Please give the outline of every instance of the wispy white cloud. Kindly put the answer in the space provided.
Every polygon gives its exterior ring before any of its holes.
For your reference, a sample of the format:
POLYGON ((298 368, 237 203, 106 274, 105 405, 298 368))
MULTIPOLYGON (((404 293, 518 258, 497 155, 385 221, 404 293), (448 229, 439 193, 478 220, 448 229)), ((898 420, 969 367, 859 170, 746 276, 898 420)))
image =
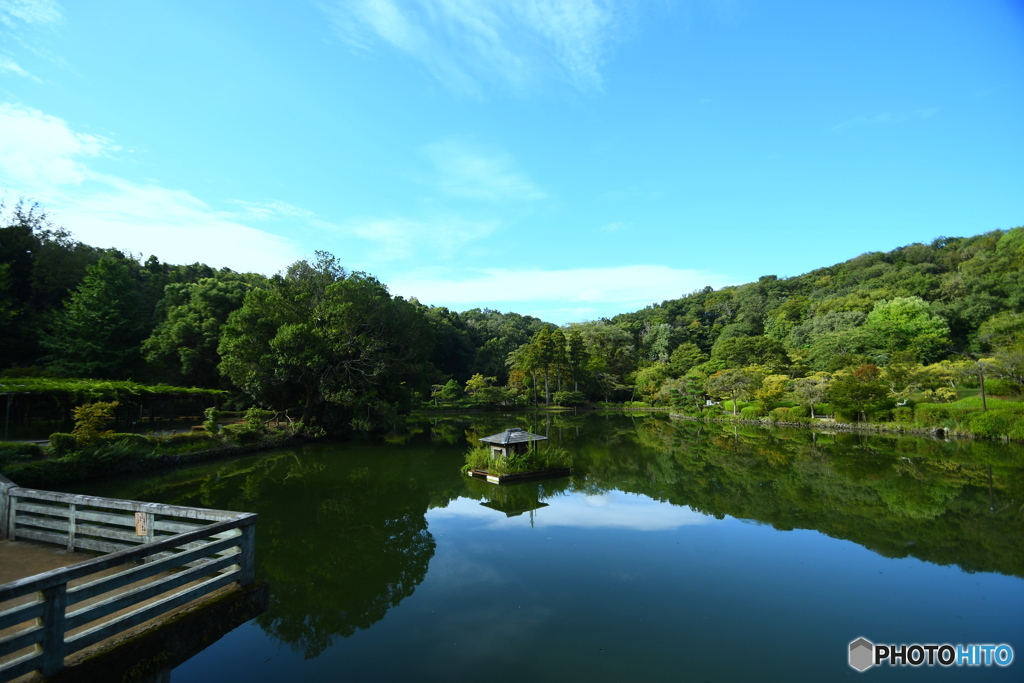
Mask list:
POLYGON ((423 260, 446 260, 466 251, 467 245, 491 235, 500 227, 499 221, 475 221, 454 217, 438 217, 422 220, 400 218, 374 218, 354 219, 335 226, 322 222, 316 223, 323 231, 357 238, 371 244, 370 261, 393 261, 418 257, 423 260))
POLYGON ((0 23, 12 28, 16 27, 19 23, 34 24, 57 24, 63 22, 63 16, 59 4, 53 0, 0 0, 0 23))
POLYGON ((461 140, 446 140, 427 145, 422 150, 431 161, 436 169, 432 182, 442 193, 455 197, 495 201, 506 200, 532 201, 543 198, 544 194, 537 185, 516 168, 515 159, 510 155, 501 151, 483 150, 461 140))
POLYGON ((849 128, 865 125, 876 125, 895 124, 930 118, 940 111, 937 107, 925 107, 917 109, 892 112, 891 111, 883 112, 874 116, 854 118, 833 126, 832 131, 835 132, 849 128))
POLYGON ((611 0, 518 0, 514 2, 491 0, 330 0, 321 4, 337 33, 351 45, 359 49, 369 50, 382 43, 407 54, 420 62, 434 78, 452 89, 478 95, 483 85, 496 82, 520 93, 531 85, 555 75, 583 91, 600 91, 603 83, 601 68, 610 44, 617 35, 618 15, 611 0))
POLYGON ((457 276, 435 270, 400 274, 388 280, 391 292, 408 297, 416 297, 426 304, 441 305, 460 310, 477 306, 508 306, 553 322, 571 322, 587 318, 573 315, 591 311, 598 317, 642 307, 648 304, 682 296, 705 286, 721 287, 731 283, 729 276, 705 271, 677 269, 656 265, 629 265, 625 266, 549 270, 516 268, 464 269, 457 276))
POLYGON ((43 204, 59 222, 69 227, 78 239, 95 246, 112 247, 144 255, 155 254, 163 261, 185 263, 201 261, 213 266, 273 273, 301 257, 301 251, 291 240, 249 227, 228 213, 220 212, 186 191, 162 187, 154 183, 138 183, 94 170, 89 163, 97 158, 116 154, 121 149, 106 137, 76 132, 66 121, 20 104, 0 103, 0 185, 9 194, 24 195, 43 204))
POLYGON ((687 526, 724 523, 722 521, 694 511, 688 507, 667 505, 644 496, 615 491, 593 496, 575 494, 550 498, 546 501, 548 505, 536 511, 533 516, 523 515, 509 518, 500 512, 481 505, 479 501, 466 498, 457 499, 446 506, 428 511, 427 516, 428 524, 447 519, 470 519, 489 529, 531 526, 535 528, 568 527, 594 529, 629 529, 639 531, 667 531, 687 526))
POLYGON ((116 147, 111 141, 101 136, 74 132, 62 120, 29 107, 11 103, 2 103, 0 107, 0 176, 9 178, 28 191, 34 192, 53 186, 82 184, 91 174, 83 160, 101 156, 116 147))
POLYGON ((227 203, 241 207, 239 218, 246 220, 308 219, 315 216, 314 212, 301 208, 279 200, 257 202, 238 200, 231 200, 227 203))
POLYGON ((605 233, 609 233, 631 229, 633 224, 617 221, 606 224, 607 225, 601 226, 600 231, 605 233))
POLYGON ((0 55, 0 74, 8 73, 23 77, 30 78, 39 81, 34 76, 24 69, 16 62, 12 59, 0 55))

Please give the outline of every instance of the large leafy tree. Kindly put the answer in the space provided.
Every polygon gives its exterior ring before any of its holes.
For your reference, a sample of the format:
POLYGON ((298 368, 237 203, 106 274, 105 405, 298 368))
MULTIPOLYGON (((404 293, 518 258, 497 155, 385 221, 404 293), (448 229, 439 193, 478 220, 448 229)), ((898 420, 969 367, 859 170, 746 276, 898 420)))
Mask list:
POLYGON ((86 277, 65 303, 63 310, 56 315, 48 333, 43 336, 42 343, 52 353, 48 358, 48 367, 61 376, 113 379, 128 379, 139 369, 141 359, 139 346, 147 330, 147 322, 134 280, 124 262, 110 258, 104 258, 87 269, 86 277))
POLYGON ((864 364, 851 373, 841 375, 834 380, 829 387, 828 396, 833 407, 839 411, 856 414, 866 421, 868 413, 887 408, 892 404, 888 388, 881 380, 881 369, 871 364, 864 364))
POLYGON ((426 366, 432 343, 429 326, 418 308, 399 297, 392 298, 384 285, 368 274, 346 272, 329 253, 318 252, 316 262, 299 261, 268 282, 268 287, 249 291, 241 308, 230 315, 222 330, 220 371, 256 400, 273 408, 300 408, 302 421, 336 433, 350 427, 367 428, 380 423, 409 408, 413 391, 425 387, 428 377, 426 366))
POLYGON ((918 361, 927 362, 938 359, 950 346, 949 326, 942 317, 934 313, 929 305, 919 297, 899 297, 889 301, 879 301, 867 317, 864 327, 879 350, 889 353, 906 352, 918 361))
POLYGON ((212 388, 218 386, 220 379, 218 368, 221 359, 217 352, 222 326, 233 311, 240 308, 248 291, 261 283, 262 276, 241 275, 229 271, 212 278, 205 278, 193 283, 174 283, 167 285, 161 305, 165 317, 141 346, 147 361, 165 368, 168 381, 212 388))

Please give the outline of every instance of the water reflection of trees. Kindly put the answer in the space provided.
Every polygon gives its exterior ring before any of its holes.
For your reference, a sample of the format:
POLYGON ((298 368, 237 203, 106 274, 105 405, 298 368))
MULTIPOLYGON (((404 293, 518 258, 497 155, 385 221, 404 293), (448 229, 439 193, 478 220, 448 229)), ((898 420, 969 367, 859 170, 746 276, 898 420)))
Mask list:
POLYGON ((778 529, 811 528, 834 537, 851 540, 888 557, 913 557, 941 564, 955 564, 968 571, 995 571, 1024 577, 1024 543, 1019 532, 1024 501, 1024 448, 983 441, 951 442, 909 437, 881 437, 676 421, 653 417, 629 420, 632 429, 597 428, 600 446, 585 438, 576 452, 576 488, 592 492, 614 489, 637 493, 719 517, 727 515, 770 523, 778 529))
MULTIPOLYGON (((461 494, 463 482, 459 472, 462 451, 455 449, 436 459, 421 447, 386 458, 376 449, 361 454, 330 452, 329 445, 304 451, 291 451, 135 481, 132 497, 257 512, 257 576, 271 583, 270 609, 256 620, 263 630, 309 658, 317 656, 338 637, 347 637, 374 624, 413 592, 424 579, 436 545, 424 518, 429 507, 444 506, 461 494)), ((358 451, 358 446, 344 445, 337 450, 358 451)))
POLYGON ((1019 531, 1024 518, 1024 448, 982 441, 956 443, 905 437, 882 437, 673 421, 659 415, 517 415, 440 421, 393 431, 387 439, 400 447, 362 447, 358 444, 322 445, 134 478, 130 482, 90 483, 87 490, 94 494, 258 512, 257 573, 271 582, 271 607, 257 622, 270 634, 312 658, 337 639, 370 627, 414 591, 424 578, 436 546, 424 520, 427 510, 465 495, 504 513, 527 512, 568 492, 597 493, 617 489, 714 515, 757 520, 781 529, 810 529, 855 542, 888 557, 911 557, 966 569, 1024 576, 1024 540, 1019 531), (459 475, 465 439, 494 433, 510 426, 523 426, 574 453, 574 477, 499 487, 459 475))

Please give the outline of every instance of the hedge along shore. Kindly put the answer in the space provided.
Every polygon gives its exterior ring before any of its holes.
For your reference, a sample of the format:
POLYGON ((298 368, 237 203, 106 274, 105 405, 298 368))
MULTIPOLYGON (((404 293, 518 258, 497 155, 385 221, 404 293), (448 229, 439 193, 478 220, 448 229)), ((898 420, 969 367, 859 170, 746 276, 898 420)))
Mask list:
MULTIPOLYGON (((884 433, 940 439, 954 438, 969 439, 986 439, 969 433, 941 428, 918 428, 892 423, 868 423, 816 422, 809 423, 799 422, 750 420, 725 418, 706 418, 670 413, 669 418, 680 420, 750 425, 766 427, 788 427, 807 428, 822 432, 833 432, 837 431, 871 433, 884 433)), ((1003 436, 1000 441, 1010 443, 1009 437, 1003 436)))
POLYGON ((70 482, 88 481, 106 477, 168 469, 190 464, 233 458, 258 452, 301 445, 308 442, 310 438, 300 435, 292 435, 275 439, 267 439, 254 444, 238 445, 226 445, 221 447, 186 453, 138 454, 113 462, 90 461, 69 456, 14 465, 7 468, 3 474, 20 486, 38 488, 43 487, 49 488, 70 482))

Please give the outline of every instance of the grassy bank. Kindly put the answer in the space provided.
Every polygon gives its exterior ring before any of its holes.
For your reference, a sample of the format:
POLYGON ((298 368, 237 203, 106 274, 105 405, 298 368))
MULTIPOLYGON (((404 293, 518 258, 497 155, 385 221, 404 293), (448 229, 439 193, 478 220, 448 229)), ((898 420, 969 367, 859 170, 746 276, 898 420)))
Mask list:
POLYGON ((239 429, 221 431, 215 435, 205 432, 178 434, 166 436, 144 436, 136 434, 113 434, 91 445, 71 445, 63 434, 54 434, 56 443, 48 446, 22 443, 0 443, 0 473, 21 486, 40 488, 54 488, 66 483, 155 470, 216 459, 235 457, 250 453, 305 443, 309 437, 295 431, 283 429, 239 429))
POLYGON ((787 426, 804 426, 851 431, 934 434, 940 431, 945 435, 973 438, 982 438, 1024 442, 1024 403, 996 398, 988 398, 984 408, 980 397, 967 397, 951 403, 909 403, 873 416, 882 419, 856 420, 854 415, 833 414, 826 420, 819 416, 830 414, 831 406, 822 403, 817 409, 818 418, 812 418, 807 406, 782 406, 771 408, 759 402, 737 403, 736 416, 732 414, 732 403, 689 412, 673 413, 674 418, 787 426))

